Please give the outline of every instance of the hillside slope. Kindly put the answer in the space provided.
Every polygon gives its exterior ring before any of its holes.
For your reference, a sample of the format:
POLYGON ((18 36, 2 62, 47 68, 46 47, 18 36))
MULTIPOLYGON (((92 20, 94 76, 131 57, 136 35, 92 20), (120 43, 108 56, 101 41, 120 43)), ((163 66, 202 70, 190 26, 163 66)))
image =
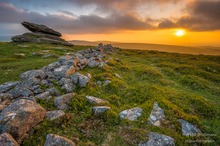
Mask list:
MULTIPOLYGON (((51 121, 45 120, 32 129, 28 136, 23 140, 22 145, 27 146, 43 146, 48 133, 53 133, 67 138, 73 141, 79 145, 100 145, 104 146, 108 145, 113 146, 117 145, 124 146, 130 146, 139 144, 141 142, 146 142, 149 138, 147 134, 150 132, 155 132, 169 136, 173 138, 177 146, 185 146, 194 144, 201 145, 209 145, 216 146, 220 144, 220 140, 219 136, 220 126, 219 122, 220 118, 220 56, 188 55, 173 53, 166 53, 157 51, 117 49, 116 53, 108 55, 105 59, 107 66, 100 68, 90 68, 88 66, 79 72, 82 74, 90 73, 92 77, 89 84, 84 88, 76 87, 74 91, 76 94, 69 104, 69 109, 65 110, 65 116, 61 118, 51 121), (95 106, 86 100, 87 95, 94 96, 109 101, 104 104, 112 109, 101 115, 97 116, 93 115, 91 108, 95 106), (155 101, 164 111, 165 117, 161 124, 161 127, 150 125, 148 121, 151 112, 155 101), (177 119, 184 119, 195 125, 202 131, 203 135, 191 136, 182 136, 180 123, 177 119), (119 118, 119 113, 126 109, 134 108, 139 106, 143 111, 142 115, 135 121, 124 120, 119 118), (110 84, 99 86, 98 80, 102 83, 110 79, 110 84)), ((67 53, 72 54, 77 51, 88 48, 84 46, 67 47, 54 45, 36 44, 24 44, 20 45, 12 43, 0 43, 0 84, 9 81, 14 81, 19 80, 19 75, 27 70, 38 69, 55 61, 59 56, 63 56, 67 53)), ((53 102, 54 96, 49 100, 37 100, 38 103, 48 111, 57 109, 53 102)), ((57 87, 61 93, 65 93, 62 89, 57 87)))

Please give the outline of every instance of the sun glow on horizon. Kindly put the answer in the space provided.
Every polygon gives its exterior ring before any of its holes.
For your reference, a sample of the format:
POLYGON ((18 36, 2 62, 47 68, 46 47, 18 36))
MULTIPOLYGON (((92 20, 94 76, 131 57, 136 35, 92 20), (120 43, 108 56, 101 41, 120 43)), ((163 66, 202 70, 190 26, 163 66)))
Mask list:
POLYGON ((185 30, 181 29, 177 29, 175 32, 175 35, 179 37, 186 35, 185 34, 185 30))

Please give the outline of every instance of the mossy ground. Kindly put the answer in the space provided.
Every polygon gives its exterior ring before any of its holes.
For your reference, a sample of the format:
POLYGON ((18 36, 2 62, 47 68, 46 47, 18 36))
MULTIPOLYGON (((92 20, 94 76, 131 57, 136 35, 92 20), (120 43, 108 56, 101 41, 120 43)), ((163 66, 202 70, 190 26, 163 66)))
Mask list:
MULTIPOLYGON (((68 113, 63 118, 52 121, 45 120, 33 129, 31 134, 25 138, 22 145, 28 146, 43 145, 48 133, 52 133, 64 136, 74 141, 79 145, 107 145, 117 146, 136 145, 141 141, 147 141, 147 134, 149 131, 156 132, 170 136, 174 138, 176 145, 209 145, 214 146, 220 145, 220 105, 220 57, 216 56, 194 55, 187 55, 154 51, 124 50, 118 50, 115 55, 106 57, 109 60, 108 67, 101 68, 86 68, 80 73, 90 73, 92 77, 91 83, 85 88, 76 88, 76 95, 70 104, 70 108, 64 112, 68 113), (85 98, 86 95, 90 95, 105 99, 109 101, 106 105, 110 106, 112 109, 103 115, 97 116, 92 115, 91 109, 92 105, 85 98), (161 128, 148 125, 148 118, 153 106, 154 101, 157 101, 159 105, 164 109, 166 117, 161 128), (180 123, 176 120, 180 118, 185 119, 199 127, 206 136, 186 137, 181 136, 181 128, 180 123), (125 120, 120 120, 117 114, 121 111, 132 107, 139 107, 143 109, 143 115, 136 121, 132 122, 125 120), (98 80, 103 81, 109 78, 112 82, 106 86, 99 87, 95 84, 98 80), (193 143, 187 143, 187 140, 202 140, 201 142, 193 143), (210 143, 205 143, 209 139, 214 140, 210 143), (116 77, 115 73, 120 75, 121 79, 116 77), (119 57, 119 61, 115 60, 119 57), (113 60, 109 59, 112 56, 113 60)), ((57 60, 57 58, 45 58, 43 59, 41 55, 33 56, 32 52, 41 52, 49 49, 51 53, 56 54, 60 56, 68 52, 75 52, 88 47, 82 46, 67 47, 54 45, 34 44, 23 44, 25 47, 12 43, 0 43, 0 83, 11 81, 19 80, 19 74, 30 69, 38 69, 48 64, 57 60), (25 57, 16 56, 15 53, 24 53, 25 57)), ((38 101, 47 110, 55 109, 52 101, 38 101)))

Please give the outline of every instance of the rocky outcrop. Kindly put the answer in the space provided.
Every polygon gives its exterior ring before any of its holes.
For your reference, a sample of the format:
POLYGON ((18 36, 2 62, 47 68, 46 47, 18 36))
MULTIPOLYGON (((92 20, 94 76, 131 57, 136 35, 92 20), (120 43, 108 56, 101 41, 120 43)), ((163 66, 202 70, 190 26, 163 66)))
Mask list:
POLYGON ((195 135, 199 133, 201 133, 201 131, 196 127, 192 124, 185 120, 181 119, 177 120, 181 123, 182 131, 182 135, 187 136, 191 136, 195 135))
POLYGON ((174 139, 170 137, 165 135, 152 132, 150 132, 149 136, 149 140, 145 143, 140 144, 137 146, 175 146, 174 139))
POLYGON ((46 140, 44 144, 44 146, 76 146, 76 144, 72 141, 64 137, 58 135, 52 134, 48 134, 46 138, 46 140))
POLYGON ((46 112, 45 109, 35 102, 31 100, 22 99, 18 99, 20 100, 17 100, 8 106, 4 109, 2 111, 0 114, 0 131, 1 133, 6 132, 11 134, 16 141, 20 142, 24 137, 26 132, 27 132, 33 127, 37 124, 42 121, 45 116, 46 112))
POLYGON ((161 109, 156 101, 154 104, 153 110, 151 112, 150 116, 148 120, 150 124, 160 127, 158 126, 161 126, 161 121, 165 118, 164 111, 162 108, 161 109))
POLYGON ((21 23, 24 27, 33 32, 42 32, 42 33, 54 35, 59 37, 62 36, 61 33, 58 32, 44 25, 40 25, 29 22, 24 21, 24 22, 21 23))
POLYGON ((19 146, 19 145, 9 133, 2 133, 0 136, 0 146, 19 146))
POLYGON ((131 109, 125 110, 119 113, 120 118, 123 119, 127 119, 131 121, 134 121, 138 119, 138 117, 140 117, 143 111, 141 108, 136 107, 131 109))
POLYGON ((22 22, 22 25, 26 28, 32 32, 33 33, 23 33, 25 34, 15 36, 11 38, 12 40, 12 41, 21 43, 24 42, 44 43, 57 44, 59 44, 68 46, 72 46, 74 45, 70 43, 61 38, 61 33, 58 32, 44 25, 40 25, 29 22, 22 22))

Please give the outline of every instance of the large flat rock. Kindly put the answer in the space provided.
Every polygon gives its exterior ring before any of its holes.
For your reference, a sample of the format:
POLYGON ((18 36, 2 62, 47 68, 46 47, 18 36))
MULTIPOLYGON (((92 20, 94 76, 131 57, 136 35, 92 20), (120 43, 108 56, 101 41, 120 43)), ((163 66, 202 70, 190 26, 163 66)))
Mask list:
POLYGON ((62 36, 61 33, 54 30, 44 25, 41 25, 29 22, 24 21, 23 23, 22 21, 22 25, 29 30, 33 32, 42 32, 42 33, 54 35, 59 37, 62 36))

